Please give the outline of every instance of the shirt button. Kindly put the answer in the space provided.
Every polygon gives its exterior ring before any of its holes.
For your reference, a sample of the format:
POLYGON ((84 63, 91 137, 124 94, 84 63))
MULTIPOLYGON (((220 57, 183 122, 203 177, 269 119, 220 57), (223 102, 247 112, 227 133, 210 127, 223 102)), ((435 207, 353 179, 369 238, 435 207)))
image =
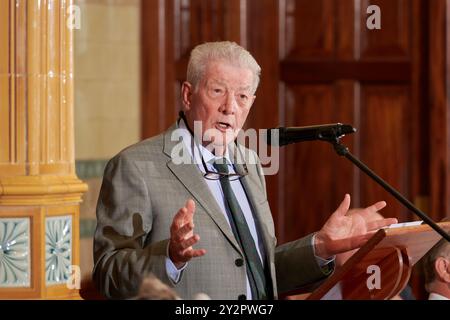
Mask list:
POLYGON ((238 296, 238 300, 247 300, 246 296, 247 295, 243 294, 238 296))
POLYGON ((235 260, 235 265, 239 267, 243 266, 244 262, 243 259, 239 258, 235 260))

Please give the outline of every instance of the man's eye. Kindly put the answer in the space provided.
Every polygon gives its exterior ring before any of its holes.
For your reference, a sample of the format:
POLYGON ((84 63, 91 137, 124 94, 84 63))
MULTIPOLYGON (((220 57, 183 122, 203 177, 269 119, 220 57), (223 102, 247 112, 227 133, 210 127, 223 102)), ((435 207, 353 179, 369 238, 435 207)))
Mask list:
POLYGON ((241 103, 247 103, 249 98, 248 95, 244 94, 240 94, 239 93, 238 98, 241 103))
POLYGON ((217 89, 213 89, 213 92, 216 94, 221 94, 222 93, 222 89, 221 89, 215 88, 217 89))

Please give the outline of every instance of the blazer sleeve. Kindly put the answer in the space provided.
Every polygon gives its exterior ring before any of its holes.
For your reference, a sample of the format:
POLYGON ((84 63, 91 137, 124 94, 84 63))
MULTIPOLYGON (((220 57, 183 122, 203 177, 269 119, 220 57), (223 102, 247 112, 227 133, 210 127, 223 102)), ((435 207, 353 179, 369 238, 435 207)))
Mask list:
POLYGON ((277 283, 278 292, 285 292, 305 286, 313 285, 329 276, 329 273, 320 267, 315 257, 312 242, 313 233, 309 235, 294 241, 276 247, 275 252, 275 259, 277 283))
POLYGON ((109 161, 106 167, 97 205, 97 225, 94 237, 94 262, 93 279, 99 291, 107 297, 113 299, 134 297, 137 293, 142 279, 147 273, 152 273, 166 284, 173 287, 173 283, 166 274, 165 259, 167 255, 168 239, 146 245, 146 235, 151 232, 153 219, 149 195, 146 184, 136 165, 132 159, 123 154, 119 155, 109 161))

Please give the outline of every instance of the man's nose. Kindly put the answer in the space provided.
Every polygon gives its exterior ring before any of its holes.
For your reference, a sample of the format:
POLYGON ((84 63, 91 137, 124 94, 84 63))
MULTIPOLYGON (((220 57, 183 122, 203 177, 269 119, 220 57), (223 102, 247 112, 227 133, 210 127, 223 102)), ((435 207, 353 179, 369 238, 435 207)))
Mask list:
POLYGON ((222 109, 221 111, 226 114, 234 114, 234 113, 236 110, 237 106, 237 102, 233 93, 228 93, 222 107, 222 109))

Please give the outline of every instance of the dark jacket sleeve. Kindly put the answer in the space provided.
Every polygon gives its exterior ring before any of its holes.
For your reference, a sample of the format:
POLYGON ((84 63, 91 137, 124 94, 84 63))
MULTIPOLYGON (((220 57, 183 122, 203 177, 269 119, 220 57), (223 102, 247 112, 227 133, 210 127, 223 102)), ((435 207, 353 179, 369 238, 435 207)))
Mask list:
MULTIPOLYGON (((312 242, 313 233, 309 235, 294 241, 278 246, 275 250, 275 258, 277 282, 278 291, 281 293, 296 289, 301 287, 313 285, 324 279, 329 275, 329 271, 323 270, 318 264, 315 257, 312 242)), ((335 267, 333 262, 331 268, 335 267)))

